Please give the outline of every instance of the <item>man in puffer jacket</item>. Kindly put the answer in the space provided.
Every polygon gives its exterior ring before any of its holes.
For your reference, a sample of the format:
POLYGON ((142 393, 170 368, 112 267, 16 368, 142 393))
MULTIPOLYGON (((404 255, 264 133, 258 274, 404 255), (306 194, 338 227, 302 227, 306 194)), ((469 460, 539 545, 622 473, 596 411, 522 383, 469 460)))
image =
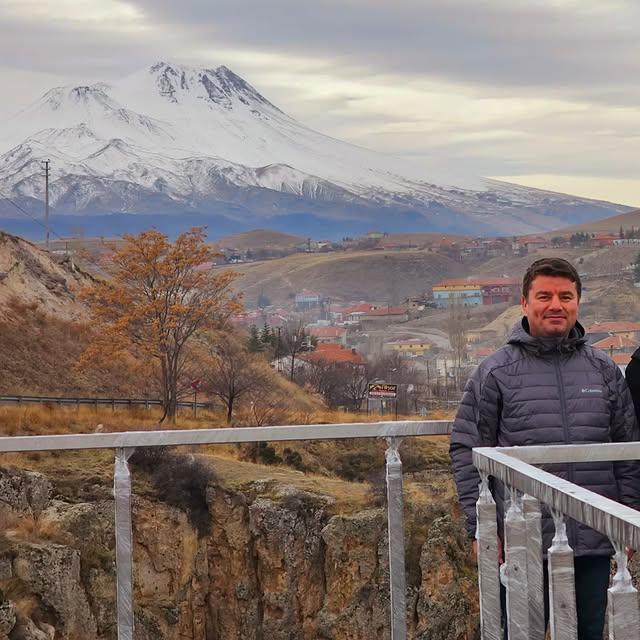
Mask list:
MULTIPOLYGON (((588 345, 577 317, 581 291, 580 276, 571 264, 559 258, 546 258, 532 263, 523 279, 522 306, 525 316, 515 327, 507 343, 479 365, 468 381, 453 427, 450 450, 459 499, 465 512, 469 537, 475 537, 479 475, 472 463, 472 447, 602 443, 638 440, 632 401, 620 370, 605 353, 588 345)), ((602 640, 612 548, 606 536, 570 519, 567 526, 569 541, 575 553, 576 597, 578 616, 578 639, 583 640, 602 640)), ((605 463, 555 464, 547 470, 583 487, 633 507, 640 508, 640 478, 637 463, 605 463)), ((554 526, 548 510, 543 507, 543 546, 546 553, 554 533, 554 526)), ((493 491, 502 525, 504 492, 502 484, 495 481, 493 491)))

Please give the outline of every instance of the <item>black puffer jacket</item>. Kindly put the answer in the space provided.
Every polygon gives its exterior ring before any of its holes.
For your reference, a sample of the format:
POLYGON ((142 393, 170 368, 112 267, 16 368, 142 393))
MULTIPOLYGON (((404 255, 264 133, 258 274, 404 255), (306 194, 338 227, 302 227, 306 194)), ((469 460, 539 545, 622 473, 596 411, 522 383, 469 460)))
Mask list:
POLYGON ((631 394, 635 408, 636 418, 640 425, 640 347, 632 354, 631 362, 627 366, 625 372, 625 378, 631 394))
MULTIPOLYGON (((584 337, 584 330, 578 322, 567 338, 536 338, 528 334, 528 321, 524 318, 515 327, 508 343, 480 364, 467 383, 452 431, 450 450, 459 497, 467 519, 467 529, 470 535, 475 534, 479 475, 472 463, 471 448, 481 446, 518 446, 552 444, 604 443, 637 440, 638 434, 632 401, 621 371, 605 353, 588 345, 584 337)), ((636 463, 605 463, 546 465, 546 470, 586 488, 635 508, 640 508, 640 466, 636 463)), ((577 556, 611 554, 613 550, 606 537, 578 522, 569 521, 568 530, 570 543, 577 556)), ((553 522, 547 509, 543 507, 543 534, 545 551, 550 545, 554 530, 553 522)), ((496 481, 493 486, 501 524, 503 515, 503 487, 496 481)))

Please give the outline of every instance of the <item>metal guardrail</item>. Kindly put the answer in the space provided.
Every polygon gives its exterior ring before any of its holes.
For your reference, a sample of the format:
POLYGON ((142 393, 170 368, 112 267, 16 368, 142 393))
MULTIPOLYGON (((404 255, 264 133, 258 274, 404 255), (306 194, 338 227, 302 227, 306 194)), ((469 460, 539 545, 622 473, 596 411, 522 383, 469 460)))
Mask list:
POLYGON ((489 476, 503 481, 511 497, 504 521, 505 564, 507 599, 507 625, 510 640, 543 640, 545 636, 543 600, 543 559, 540 501, 552 510, 556 533, 548 553, 551 640, 576 640, 577 634, 573 551, 567 542, 565 517, 570 517, 608 536, 614 549, 617 568, 609 593, 608 620, 610 640, 640 640, 640 612, 637 592, 628 573, 625 546, 640 550, 640 512, 560 478, 532 465, 539 464, 640 460, 640 442, 587 445, 567 445, 497 448, 478 448, 473 450, 473 462, 480 472, 481 482, 477 509, 478 523, 477 528, 482 640, 498 640, 502 638, 499 587, 496 506, 489 488, 489 476))
POLYGON ((0 452, 57 451, 115 448, 114 482, 117 586, 117 618, 118 640, 134 640, 134 619, 132 577, 133 555, 133 536, 131 522, 131 476, 127 460, 136 447, 175 446, 250 442, 371 438, 385 438, 388 445, 386 452, 387 515, 388 525, 391 616, 390 627, 392 640, 407 640, 406 610, 405 553, 403 511, 402 467, 399 449, 402 437, 450 434, 451 421, 400 421, 396 422, 357 423, 181 430, 29 436, 0 437, 0 452))
MULTIPOLYGON (((161 400, 130 398, 95 398, 44 396, 12 395, 0 395, 0 403, 9 404, 47 404, 68 405, 77 406, 82 405, 99 406, 101 405, 115 407, 125 406, 129 407, 138 406, 143 406, 148 409, 153 406, 162 406, 161 400)), ((205 402, 181 401, 176 404, 181 408, 193 408, 195 403, 196 408, 206 408, 209 404, 205 402)))

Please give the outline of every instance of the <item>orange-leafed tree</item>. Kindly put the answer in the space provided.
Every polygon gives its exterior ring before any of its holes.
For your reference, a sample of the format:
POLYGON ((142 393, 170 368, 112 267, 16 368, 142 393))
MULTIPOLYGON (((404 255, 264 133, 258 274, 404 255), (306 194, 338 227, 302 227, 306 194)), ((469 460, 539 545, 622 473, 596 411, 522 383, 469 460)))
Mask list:
POLYGON ((174 422, 179 394, 189 386, 186 377, 194 374, 188 371, 188 349, 195 344, 194 338, 205 329, 221 329, 230 315, 240 309, 239 296, 230 288, 236 275, 229 271, 213 271, 208 265, 216 255, 206 244, 204 229, 197 227, 184 232, 172 244, 167 236, 153 229, 137 235, 125 235, 123 244, 110 256, 109 278, 97 281, 84 294, 96 324, 94 336, 82 357, 82 362, 106 354, 129 352, 156 362, 164 412, 161 422, 166 418, 174 422))

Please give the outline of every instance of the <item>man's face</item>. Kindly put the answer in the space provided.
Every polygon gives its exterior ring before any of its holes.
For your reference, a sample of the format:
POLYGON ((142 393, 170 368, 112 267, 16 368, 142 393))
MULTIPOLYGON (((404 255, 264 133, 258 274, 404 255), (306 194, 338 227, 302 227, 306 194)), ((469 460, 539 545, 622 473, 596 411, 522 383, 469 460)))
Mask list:
POLYGON ((558 337, 567 336, 575 324, 577 319, 579 300, 575 283, 564 277, 538 275, 532 282, 527 298, 523 296, 521 302, 523 311, 528 320, 530 335, 537 337, 558 337))

